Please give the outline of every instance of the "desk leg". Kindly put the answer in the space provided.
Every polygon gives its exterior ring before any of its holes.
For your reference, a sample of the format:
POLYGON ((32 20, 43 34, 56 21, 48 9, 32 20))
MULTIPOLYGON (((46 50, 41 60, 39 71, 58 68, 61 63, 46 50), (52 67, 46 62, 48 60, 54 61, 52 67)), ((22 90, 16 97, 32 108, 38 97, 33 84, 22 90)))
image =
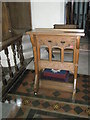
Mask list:
POLYGON ((34 94, 37 95, 38 90, 39 86, 38 75, 36 73, 35 77, 34 88, 34 94))
POLYGON ((38 91, 39 85, 39 80, 38 67, 38 60, 37 62, 38 59, 37 58, 36 47, 33 47, 34 56, 34 60, 35 70, 35 75, 34 88, 34 93, 36 96, 38 91))
POLYGON ((73 97, 75 95, 76 91, 77 78, 77 74, 78 66, 76 64, 75 68, 74 79, 73 92, 73 97))
POLYGON ((75 98, 76 89, 76 85, 77 79, 74 79, 74 83, 73 90, 72 100, 76 99, 75 98))
POLYGON ((79 56, 79 50, 75 51, 78 53, 76 53, 77 57, 75 66, 74 79, 73 92, 73 97, 72 98, 74 99, 76 91, 77 79, 78 66, 78 60, 77 60, 79 56))
POLYGON ((73 96, 72 98, 74 99, 76 91, 77 78, 78 66, 79 54, 80 41, 80 37, 77 37, 76 46, 75 54, 75 58, 76 58, 74 62, 75 62, 75 66, 74 75, 74 83, 73 96))
POLYGON ((75 64, 74 77, 74 81, 73 90, 73 94, 72 99, 74 100, 76 92, 77 80, 77 78, 78 66, 79 65, 75 64))

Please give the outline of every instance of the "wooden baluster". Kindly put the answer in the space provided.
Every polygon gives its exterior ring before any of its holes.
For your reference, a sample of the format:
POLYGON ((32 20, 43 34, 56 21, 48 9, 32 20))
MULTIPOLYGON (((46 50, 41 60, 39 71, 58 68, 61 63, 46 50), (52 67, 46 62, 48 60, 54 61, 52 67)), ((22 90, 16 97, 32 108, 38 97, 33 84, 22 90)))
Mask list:
POLYGON ((7 82, 5 78, 5 74, 3 68, 1 64, 1 56, 0 59, 0 69, 1 67, 0 71, 1 75, 0 75, 3 85, 3 86, 7 85, 7 82), (3 77, 4 75, 4 79, 3 77))
POLYGON ((19 59, 19 43, 17 41, 16 45, 17 49, 17 55, 19 59))
POLYGON ((2 76, 2 79, 3 86, 7 85, 7 81, 5 77, 5 74, 4 69, 1 64, 2 70, 2 75, 3 77, 4 75, 4 79, 2 76))
POLYGON ((22 47, 22 40, 20 40, 19 43, 19 49, 20 59, 20 63, 22 67, 24 64, 24 59, 22 47))
POLYGON ((9 54, 8 49, 7 47, 4 51, 7 58, 8 65, 9 69, 9 74, 11 78, 13 77, 13 73, 11 69, 10 60, 8 54, 9 54))
POLYGON ((20 60, 20 65, 23 66, 24 64, 24 59, 22 47, 22 40, 21 39, 16 43, 17 47, 17 53, 18 57, 20 60))
POLYGON ((12 44, 11 46, 13 53, 14 62, 15 66, 15 72, 19 71, 18 70, 18 67, 16 61, 16 55, 15 44, 12 44))

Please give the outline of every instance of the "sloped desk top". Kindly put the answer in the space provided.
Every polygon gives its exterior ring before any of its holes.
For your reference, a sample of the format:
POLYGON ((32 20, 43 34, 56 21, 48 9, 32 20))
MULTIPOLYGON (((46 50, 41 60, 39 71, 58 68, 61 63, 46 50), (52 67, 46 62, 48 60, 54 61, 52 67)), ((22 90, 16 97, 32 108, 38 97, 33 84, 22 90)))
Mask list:
POLYGON ((84 36, 85 35, 84 30, 85 29, 60 29, 46 28, 37 28, 31 31, 26 32, 26 34, 41 34, 54 35, 63 35, 76 36, 84 36))

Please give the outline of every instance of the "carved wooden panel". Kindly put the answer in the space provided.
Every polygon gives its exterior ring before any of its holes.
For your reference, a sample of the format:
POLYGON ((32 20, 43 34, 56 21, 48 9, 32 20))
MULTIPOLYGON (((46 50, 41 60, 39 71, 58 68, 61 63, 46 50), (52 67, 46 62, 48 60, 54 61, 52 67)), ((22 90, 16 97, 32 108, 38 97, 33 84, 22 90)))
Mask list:
POLYGON ((48 68, 55 69, 64 70, 68 70, 72 72, 73 74, 74 72, 74 64, 73 63, 63 62, 64 63, 57 61, 49 61, 41 60, 37 63, 40 63, 38 64, 39 68, 39 72, 41 69, 48 68))
POLYGON ((61 36, 63 37, 57 36, 37 36, 37 40, 39 45, 41 45, 45 46, 45 45, 52 48, 52 47, 65 48, 63 49, 69 48, 74 49, 74 48, 76 44, 76 38, 74 37, 69 37, 61 36))

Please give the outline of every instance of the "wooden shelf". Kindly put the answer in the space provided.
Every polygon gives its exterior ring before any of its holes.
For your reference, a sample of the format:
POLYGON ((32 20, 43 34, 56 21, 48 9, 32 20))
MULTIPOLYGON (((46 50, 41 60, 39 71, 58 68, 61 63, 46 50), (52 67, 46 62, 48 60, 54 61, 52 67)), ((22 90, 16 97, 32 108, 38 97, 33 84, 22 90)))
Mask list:
POLYGON ((51 80, 47 80, 43 79, 44 80, 40 79, 39 86, 40 88, 53 89, 63 91, 72 92, 73 90, 73 84, 68 82, 64 82, 51 80))

